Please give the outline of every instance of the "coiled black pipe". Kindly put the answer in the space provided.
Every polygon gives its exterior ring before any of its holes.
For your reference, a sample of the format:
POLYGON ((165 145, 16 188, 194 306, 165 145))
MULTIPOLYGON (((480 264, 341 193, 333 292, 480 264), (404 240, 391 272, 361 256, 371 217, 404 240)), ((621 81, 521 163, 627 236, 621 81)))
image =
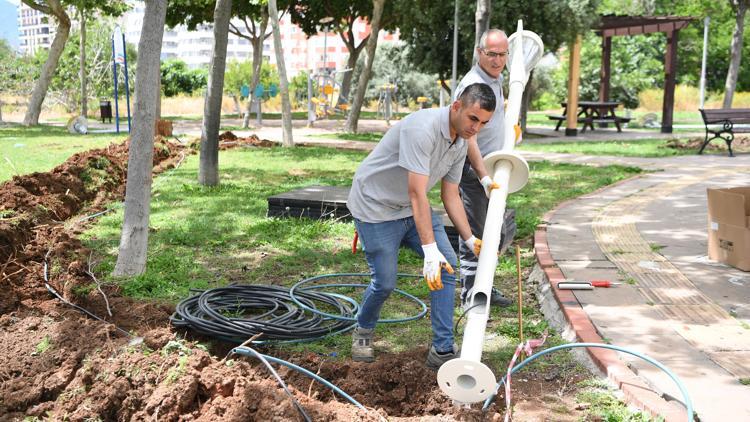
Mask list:
MULTIPOLYGON (((294 303, 287 288, 271 285, 233 285, 203 291, 180 302, 170 320, 173 326, 180 328, 190 328, 200 333, 232 342, 241 343, 254 336, 261 334, 253 343, 258 344, 273 342, 294 343, 312 341, 334 334, 346 332, 354 327, 354 321, 325 317, 313 312, 307 312, 294 303)), ((346 318, 352 318, 358 310, 357 302, 340 295, 311 291, 297 290, 294 297, 308 307, 316 309, 321 306, 346 318)))

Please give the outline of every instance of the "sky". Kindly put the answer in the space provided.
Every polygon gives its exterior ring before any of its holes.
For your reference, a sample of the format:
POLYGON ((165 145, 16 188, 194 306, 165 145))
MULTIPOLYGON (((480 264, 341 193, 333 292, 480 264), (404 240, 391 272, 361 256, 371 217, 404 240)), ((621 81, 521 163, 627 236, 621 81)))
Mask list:
POLYGON ((17 20, 17 5, 20 0, 0 0, 0 38, 7 40, 13 48, 18 48, 19 42, 17 20))

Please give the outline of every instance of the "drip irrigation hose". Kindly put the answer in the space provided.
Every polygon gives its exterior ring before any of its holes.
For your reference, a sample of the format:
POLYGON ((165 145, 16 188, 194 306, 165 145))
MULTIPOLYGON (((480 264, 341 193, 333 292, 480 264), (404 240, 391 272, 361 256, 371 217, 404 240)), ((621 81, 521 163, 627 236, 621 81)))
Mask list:
MULTIPOLYGON (((680 379, 670 370, 664 365, 658 361, 644 354, 618 346, 596 343, 571 343, 556 346, 543 350, 527 358, 511 370, 510 374, 513 374, 531 362, 542 356, 559 350, 573 348, 588 347, 609 349, 629 354, 635 356, 644 360, 660 369, 668 375, 675 383, 683 396, 687 414, 687 421, 693 421, 693 406, 686 388, 680 379)), ((482 410, 486 411, 502 385, 505 383, 505 375, 496 385, 495 392, 485 400, 482 410)))
MULTIPOLYGON (((180 302, 170 320, 175 327, 189 327, 200 333, 238 343, 259 334, 263 335, 253 344, 261 344, 271 342, 296 343, 312 341, 335 334, 346 332, 354 327, 352 322, 322 317, 314 313, 310 314, 294 304, 287 288, 270 285, 233 285, 203 291, 180 302), (245 315, 255 313, 251 318, 231 315, 245 315)), ((314 308, 316 302, 331 307, 344 316, 355 315, 358 308, 356 301, 341 295, 334 295, 316 292, 298 291, 299 300, 309 308, 314 308)))
POLYGON ((301 405, 296 399, 288 388, 286 384, 275 370, 270 364, 267 357, 253 349, 248 347, 242 347, 244 352, 241 354, 248 356, 253 356, 259 359, 273 375, 281 386, 303 418, 307 422, 311 422, 312 420, 301 405))
MULTIPOLYGON (((308 311, 318 315, 333 319, 354 322, 357 320, 355 316, 346 316, 327 313, 314 308, 310 307, 297 298, 298 292, 327 288, 337 288, 341 287, 360 288, 366 288, 370 284, 327 284, 302 287, 309 283, 327 278, 350 277, 371 277, 370 273, 335 273, 315 276, 301 281, 292 286, 290 290, 290 296, 295 304, 308 311)), ((415 315, 408 317, 392 319, 379 319, 376 323, 397 323, 406 322, 419 319, 425 316, 427 312, 427 307, 425 303, 418 298, 400 289, 394 289, 394 292, 399 294, 414 302, 421 307, 420 311, 415 315)), ((419 275, 398 273, 396 277, 403 278, 415 278, 422 277, 419 275)))
POLYGON ((81 312, 90 317, 110 325, 127 336, 132 337, 130 333, 111 322, 104 319, 92 313, 84 308, 70 302, 65 299, 49 284, 48 273, 48 268, 47 257, 45 256, 43 267, 43 271, 44 283, 47 290, 54 296, 65 304, 81 312))
MULTIPOLYGON (((364 406, 352 397, 335 385, 316 374, 304 368, 289 362, 267 355, 258 354, 261 356, 271 362, 282 365, 299 372, 315 380, 328 387, 343 397, 351 403, 362 410, 367 410, 364 406)), ((232 353, 255 357, 249 349, 245 347, 237 347, 232 350, 232 353)))

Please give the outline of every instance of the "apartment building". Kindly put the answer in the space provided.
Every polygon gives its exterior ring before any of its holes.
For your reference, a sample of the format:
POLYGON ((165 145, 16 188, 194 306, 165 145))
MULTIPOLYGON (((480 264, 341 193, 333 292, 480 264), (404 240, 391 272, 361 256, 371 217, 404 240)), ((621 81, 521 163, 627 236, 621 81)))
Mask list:
POLYGON ((54 20, 41 12, 31 8, 22 2, 18 7, 17 17, 19 36, 19 50, 24 54, 35 54, 38 49, 48 49, 51 45, 54 38, 56 27, 54 20))

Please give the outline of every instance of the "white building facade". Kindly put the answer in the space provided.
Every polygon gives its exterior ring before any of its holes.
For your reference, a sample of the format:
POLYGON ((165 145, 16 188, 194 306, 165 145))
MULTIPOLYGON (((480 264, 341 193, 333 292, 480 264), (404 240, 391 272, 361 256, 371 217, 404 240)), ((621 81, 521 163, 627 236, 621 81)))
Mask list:
MULTIPOLYGON (((301 71, 318 70, 324 68, 342 70, 346 67, 349 52, 338 34, 333 32, 322 32, 308 38, 298 26, 292 23, 289 14, 285 13, 280 22, 280 30, 287 73, 291 78, 301 71)), ((173 28, 165 28, 161 56, 162 60, 176 58, 183 60, 190 68, 207 67, 211 60, 213 44, 213 33, 211 24, 207 24, 190 31, 184 24, 173 28)), ((21 3, 18 10, 20 49, 24 54, 34 54, 40 48, 49 49, 55 35, 56 23, 54 19, 21 3)), ((136 1, 132 3, 132 9, 118 19, 127 42, 137 45, 140 37, 145 9, 144 2, 136 1)), ((252 46, 248 40, 229 33, 227 50, 227 60, 247 61, 252 59, 252 46)), ((354 25, 353 31, 357 46, 370 32, 370 25, 365 21, 359 18, 354 25)), ((263 58, 272 64, 276 64, 272 37, 270 36, 263 42, 263 58)), ((379 42, 392 42, 398 40, 398 35, 381 31, 379 42)), ((233 24, 242 31, 247 31, 244 22, 234 18, 233 24)), ((74 26, 76 21, 72 19, 74 26)))
POLYGON ((53 19, 41 12, 31 8, 22 2, 18 7, 18 14, 19 46, 19 50, 24 54, 33 55, 40 49, 49 49, 53 41, 56 29, 56 25, 53 19))

